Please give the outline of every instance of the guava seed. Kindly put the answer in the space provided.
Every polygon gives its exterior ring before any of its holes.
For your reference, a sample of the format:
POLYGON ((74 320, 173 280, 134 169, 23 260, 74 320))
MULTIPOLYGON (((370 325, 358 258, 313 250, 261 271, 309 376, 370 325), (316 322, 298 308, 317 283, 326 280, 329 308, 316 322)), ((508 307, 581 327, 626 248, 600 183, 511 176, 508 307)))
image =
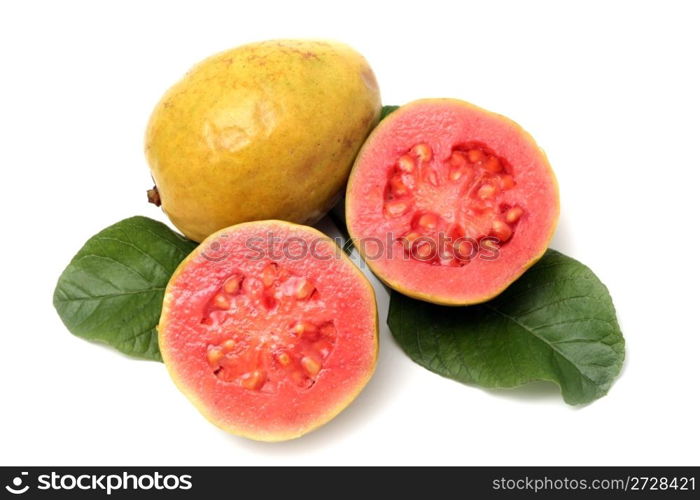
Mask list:
POLYGON ((395 201, 393 202, 388 202, 385 206, 385 210, 388 216, 396 217, 405 214, 408 210, 408 203, 401 201, 395 201))
POLYGON ((240 276, 235 275, 228 278, 224 283, 223 289, 227 293, 232 295, 238 292, 240 288, 241 280, 240 276))
POLYGON ((428 213, 421 215, 418 221, 418 225, 426 229, 436 229, 438 222, 438 215, 431 213, 428 213))
POLYGON ((264 267, 262 274, 262 279, 264 286, 269 287, 273 285, 276 277, 277 269, 277 265, 274 263, 270 263, 264 267))
POLYGON ((507 190, 512 189, 515 185, 515 183, 512 175, 502 175, 501 174, 500 179, 501 186, 503 190, 507 190))
POLYGON ((507 223, 512 224, 518 221, 524 212, 522 208, 516 206, 511 208, 506 212, 505 219, 507 223))
POLYGON ((481 150, 477 149, 472 149, 467 152, 467 154, 468 158, 471 163, 478 163, 484 160, 484 154, 481 150))
POLYGON ((432 158, 432 149, 426 144, 422 143, 414 146, 411 150, 412 153, 416 155, 421 162, 430 162, 432 158))
POLYGON ((415 169, 415 161, 412 157, 407 155, 403 155, 397 160, 397 165, 400 171, 407 173, 412 173, 415 169))
POLYGON ((292 360, 288 353, 284 352, 282 352, 277 355, 277 359, 280 364, 285 367, 290 365, 292 361, 292 360))
POLYGON ((494 156, 490 156, 484 164, 484 169, 489 172, 493 173, 497 173, 502 170, 502 166, 499 160, 494 156))
POLYGON ((399 197, 408 194, 409 189, 400 176, 394 176, 391 181, 391 185, 392 191, 394 195, 399 197))
POLYGON ((214 299, 214 304, 217 308, 222 309, 228 309, 230 306, 230 302, 226 296, 222 294, 217 294, 214 299))
POLYGON ((241 385, 247 389, 252 390, 258 390, 264 385, 265 381, 265 372, 261 370, 255 370, 241 376, 241 385))
POLYGON ((221 358, 223 357, 223 353, 221 349, 218 347, 213 347, 207 350, 207 358, 211 366, 212 365, 216 365, 221 358))
POLYGON ((307 374, 312 377, 316 376, 319 372, 321 368, 321 364, 310 356, 304 356, 301 360, 301 364, 307 374))
POLYGON ((495 237, 501 242, 505 242, 509 240, 512 235, 512 231, 510 227, 504 222, 500 220, 496 219, 492 221, 491 234, 495 237))
POLYGON ((315 289, 315 288, 308 280, 302 279, 297 286, 296 293, 296 298, 301 300, 307 298, 311 296, 315 289))
POLYGON ((492 184, 486 183, 481 186, 477 192, 477 196, 482 199, 489 199, 493 197, 496 193, 496 188, 492 184))
POLYGON ((467 157, 465 153, 461 151, 453 151, 448 161, 450 165, 454 168, 460 169, 467 166, 468 162, 467 157))

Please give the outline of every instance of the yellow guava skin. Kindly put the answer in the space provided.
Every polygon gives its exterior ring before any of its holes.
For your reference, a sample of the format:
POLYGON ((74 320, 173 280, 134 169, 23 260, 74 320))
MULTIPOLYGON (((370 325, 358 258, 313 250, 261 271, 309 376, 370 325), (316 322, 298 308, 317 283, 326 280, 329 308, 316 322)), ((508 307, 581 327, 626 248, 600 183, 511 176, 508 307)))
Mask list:
POLYGON ((310 225, 322 217, 336 201, 347 180, 354 159, 364 140, 378 121, 381 108, 380 92, 373 72, 364 57, 343 43, 317 40, 273 40, 249 44, 217 54, 199 63, 181 80, 168 90, 154 109, 146 130, 145 151, 163 208, 175 226, 189 238, 199 242, 220 229, 246 221, 276 219, 310 225))

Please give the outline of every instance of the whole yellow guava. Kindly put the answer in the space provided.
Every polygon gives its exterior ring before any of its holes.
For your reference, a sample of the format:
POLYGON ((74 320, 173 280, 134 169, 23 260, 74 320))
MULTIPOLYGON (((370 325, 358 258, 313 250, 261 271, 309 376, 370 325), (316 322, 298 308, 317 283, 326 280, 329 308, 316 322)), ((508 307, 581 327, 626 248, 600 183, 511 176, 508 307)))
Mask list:
POLYGON ((153 111, 146 133, 146 154, 157 190, 148 197, 157 199, 173 223, 189 238, 199 242, 219 229, 245 221, 273 219, 309 224, 321 218, 339 197, 359 148, 378 120, 381 106, 380 95, 374 74, 365 59, 350 47, 336 42, 308 40, 275 40, 245 45, 213 56, 198 64, 166 93, 153 111))

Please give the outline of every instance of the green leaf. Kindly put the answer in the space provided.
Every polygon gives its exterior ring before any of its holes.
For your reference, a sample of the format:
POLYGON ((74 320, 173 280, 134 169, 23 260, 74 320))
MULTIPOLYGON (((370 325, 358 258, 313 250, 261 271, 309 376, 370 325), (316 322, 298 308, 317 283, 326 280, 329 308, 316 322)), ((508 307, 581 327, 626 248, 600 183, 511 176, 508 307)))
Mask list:
POLYGON ((380 122, 390 114, 397 110, 400 106, 392 105, 387 105, 382 107, 380 115, 380 122))
POLYGON ((71 261, 58 280, 53 299, 54 306, 65 325, 74 335, 90 340, 105 343, 128 355, 153 360, 161 360, 158 345, 156 327, 160 316, 165 287, 177 265, 198 245, 169 229, 166 225, 145 217, 133 217, 121 221, 105 229, 89 239, 71 261))
POLYGON ((605 395, 620 371, 624 357, 624 341, 608 291, 591 270, 579 262, 554 250, 548 250, 544 257, 496 299, 476 306, 454 308, 439 306, 408 298, 396 292, 392 292, 388 322, 391 330, 398 343, 415 362, 441 375, 463 382, 490 388, 512 388, 537 379, 559 384, 564 400, 571 405, 588 403, 605 395))

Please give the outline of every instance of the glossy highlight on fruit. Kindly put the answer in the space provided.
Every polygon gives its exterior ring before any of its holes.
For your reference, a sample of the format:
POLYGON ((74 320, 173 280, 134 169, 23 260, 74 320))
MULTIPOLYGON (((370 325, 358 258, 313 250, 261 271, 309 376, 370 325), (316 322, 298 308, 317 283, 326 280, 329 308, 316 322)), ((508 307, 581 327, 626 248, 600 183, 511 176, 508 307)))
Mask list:
POLYGON ((161 206, 174 224, 190 239, 200 241, 213 232, 236 223, 266 219, 279 219, 308 224, 319 220, 335 202, 344 186, 354 159, 364 140, 378 121, 381 103, 376 79, 365 59, 350 47, 336 42, 308 40, 273 40, 243 46, 214 55, 195 66, 182 80, 169 89, 153 111, 146 134, 146 154, 156 186, 149 194, 149 201, 161 206))
POLYGON ((226 431, 256 440, 277 441, 296 438, 326 423, 346 407, 362 390, 374 371, 378 348, 376 303, 372 287, 364 276, 328 237, 312 228, 280 221, 260 221, 236 225, 213 234, 182 262, 168 284, 158 331, 160 350, 168 370, 176 384, 208 419, 226 431))
POLYGON ((547 158, 528 133, 508 118, 455 99, 423 99, 403 106, 382 121, 369 137, 358 156, 347 187, 346 204, 347 226, 356 246, 377 276, 397 291, 416 298, 445 305, 466 305, 485 301, 497 295, 543 255, 555 231, 559 212, 558 187, 547 158))

